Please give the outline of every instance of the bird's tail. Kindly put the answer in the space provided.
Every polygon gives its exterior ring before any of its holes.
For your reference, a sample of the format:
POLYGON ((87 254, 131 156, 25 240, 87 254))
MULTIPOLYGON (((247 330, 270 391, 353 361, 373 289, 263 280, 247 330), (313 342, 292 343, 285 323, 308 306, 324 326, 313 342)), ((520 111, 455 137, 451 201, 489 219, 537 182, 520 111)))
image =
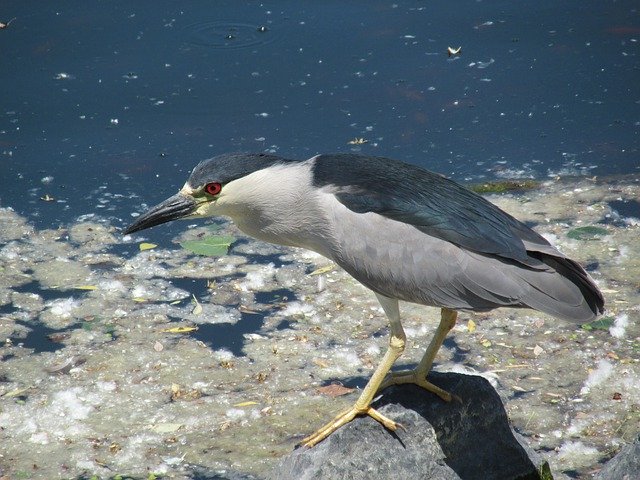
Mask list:
POLYGON ((555 256, 540 252, 528 251, 529 255, 539 260, 550 268, 545 271, 520 270, 522 277, 531 287, 529 291, 521 300, 529 307, 570 321, 587 322, 596 318, 604 312, 604 299, 602 293, 588 273, 576 262, 568 258, 555 256))

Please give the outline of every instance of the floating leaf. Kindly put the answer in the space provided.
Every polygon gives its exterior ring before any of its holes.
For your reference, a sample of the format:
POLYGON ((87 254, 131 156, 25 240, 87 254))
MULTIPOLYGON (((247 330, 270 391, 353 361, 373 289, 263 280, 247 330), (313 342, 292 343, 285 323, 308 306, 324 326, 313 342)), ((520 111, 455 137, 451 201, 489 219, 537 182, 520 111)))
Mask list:
POLYGON ((568 237, 575 240, 596 240, 600 237, 608 234, 608 232, 605 228, 594 226, 583 226, 585 227, 580 227, 570 230, 567 234, 568 237))
POLYGON ((18 388, 8 392, 3 395, 6 398, 21 396, 28 391, 32 387, 28 387, 24 388, 18 388))
POLYGON ((143 242, 139 244, 139 248, 141 252, 142 251, 153 249, 157 247, 157 244, 143 242))
POLYGON ((187 241, 180 243, 183 248, 199 255, 212 256, 221 256, 227 254, 228 250, 232 243, 236 241, 235 237, 229 236, 209 236, 211 237, 206 237, 200 240, 191 241, 187 241))
POLYGON ((144 303, 148 301, 148 300, 142 297, 135 297, 131 300, 135 301, 133 302, 144 303))
POLYGON ((254 405, 258 405, 258 402, 254 401, 244 401, 246 402, 241 402, 234 405, 232 406, 237 407, 244 407, 254 405))
POLYGON ((81 285, 79 286, 73 287, 78 290, 86 290, 90 291, 95 290, 99 287, 92 285, 81 285))
POLYGON ((195 304, 195 305, 191 313, 195 315, 201 315, 203 310, 202 306, 198 301, 194 294, 193 296, 193 300, 195 304))
POLYGON ((320 275, 331 271, 334 269, 334 265, 328 265, 323 267, 322 267, 315 270, 308 275, 310 275, 314 276, 315 275, 320 275))
POLYGON ((177 431, 183 426, 182 424, 174 423, 165 423, 161 424, 153 425, 152 430, 159 434, 165 433, 173 433, 177 431))
POLYGON ((325 386, 320 387, 316 390, 318 393, 326 395, 333 397, 341 396, 350 393, 356 389, 345 387, 342 384, 336 383, 325 386))
POLYGON ((473 333, 476 329, 476 323, 471 319, 469 319, 467 325, 468 331, 469 333, 473 333))
POLYGON ((581 328, 586 331, 599 330, 608 331, 610 327, 614 324, 615 318, 613 317, 604 317, 582 325, 581 328))
POLYGON ((198 330, 198 326, 185 327, 187 326, 183 326, 181 327, 174 327, 166 329, 161 330, 161 332, 170 333, 187 333, 198 330))
POLYGON ((312 361, 313 363, 321 368, 328 368, 329 366, 329 364, 319 359, 313 359, 312 361))
POLYGON ((176 305, 180 303, 181 303, 182 299, 177 299, 179 300, 175 300, 169 303, 169 305, 174 306, 172 305, 176 305))

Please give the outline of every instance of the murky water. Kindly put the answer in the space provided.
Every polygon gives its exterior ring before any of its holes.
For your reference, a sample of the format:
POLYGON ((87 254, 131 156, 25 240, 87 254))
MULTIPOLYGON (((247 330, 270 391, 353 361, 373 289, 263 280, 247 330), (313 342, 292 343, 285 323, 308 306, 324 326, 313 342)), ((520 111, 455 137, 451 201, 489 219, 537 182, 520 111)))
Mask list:
MULTIPOLYGON (((515 426, 551 461, 555 471, 588 479, 600 462, 640 431, 640 353, 638 263, 640 84, 637 80, 640 23, 634 1, 540 2, 528 9, 515 2, 328 2, 312 3, 168 2, 41 3, 6 1, 0 10, 0 22, 15 18, 0 34, 0 96, 0 471, 11 478, 66 478, 154 472, 181 477, 194 465, 263 473, 304 434, 351 401, 357 392, 336 399, 317 394, 317 387, 335 381, 361 388, 386 346, 386 322, 373 296, 337 269, 319 278, 309 274, 326 261, 316 256, 241 239, 224 258, 194 257, 175 243, 208 231, 207 227, 176 222, 124 240, 119 232, 140 211, 178 189, 198 160, 227 151, 265 151, 302 159, 321 152, 353 151, 399 158, 471 183, 508 178, 549 180, 533 190, 492 199, 548 236, 566 253, 584 263, 605 292, 609 307, 608 322, 588 329, 564 324, 531 312, 503 311, 463 318, 439 359, 439 369, 461 365, 497 379, 515 426), (596 226, 595 234, 570 239, 566 234, 580 226, 596 226), (137 246, 143 238, 160 246, 144 252, 137 246), (447 56, 447 47, 462 47, 461 55, 447 56), (176 326, 197 327, 181 334, 172 331, 176 326)), ((404 322, 412 344, 403 361, 416 361, 433 328, 430 309, 406 305, 404 322)), ((223 232, 239 233, 223 222, 223 232)))
MULTIPOLYGON (((229 468, 263 474, 306 433, 352 401, 358 392, 335 398, 322 395, 318 387, 337 381, 351 388, 362 388, 387 344, 387 322, 373 295, 338 269, 311 276, 328 262, 314 254, 247 241, 238 242, 224 258, 195 256, 176 244, 211 231, 206 227, 188 228, 175 240, 141 252, 137 245, 144 237, 120 239, 112 234, 113 226, 83 220, 67 229, 35 229, 11 209, 1 209, 3 246, 0 250, 0 338, 4 339, 0 380, 0 464, 10 478, 65 478, 81 475, 154 472, 181 478, 197 466, 212 470, 229 468)), ((504 309, 485 314, 464 314, 438 357, 438 368, 486 375, 503 396, 514 426, 550 460, 555 472, 574 472, 583 479, 624 442, 631 441, 640 429, 640 313, 638 217, 624 215, 612 206, 633 204, 640 193, 640 178, 554 181, 522 194, 491 197, 500 206, 533 225, 566 253, 586 265, 607 297, 608 309, 604 322, 584 326, 567 324, 534 312, 504 309)), ((435 325, 436 309, 404 304, 402 313, 410 345, 400 364, 418 361, 435 325)), ((233 226, 225 225, 223 232, 238 235, 233 226)))

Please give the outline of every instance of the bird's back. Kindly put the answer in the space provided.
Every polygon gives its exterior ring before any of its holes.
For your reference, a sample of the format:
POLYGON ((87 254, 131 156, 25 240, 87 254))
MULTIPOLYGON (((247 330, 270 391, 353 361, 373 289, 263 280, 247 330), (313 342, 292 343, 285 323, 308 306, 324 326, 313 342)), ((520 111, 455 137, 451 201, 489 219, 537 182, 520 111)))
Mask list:
POLYGON ((314 183, 323 191, 321 211, 328 212, 327 219, 334 243, 331 248, 333 258, 354 277, 373 290, 384 295, 418 303, 455 309, 486 310, 502 306, 529 307, 569 320, 589 321, 603 312, 604 299, 593 280, 576 261, 568 259, 537 233, 480 196, 439 175, 399 162, 377 158, 348 155, 324 155, 316 158, 314 165, 314 183))

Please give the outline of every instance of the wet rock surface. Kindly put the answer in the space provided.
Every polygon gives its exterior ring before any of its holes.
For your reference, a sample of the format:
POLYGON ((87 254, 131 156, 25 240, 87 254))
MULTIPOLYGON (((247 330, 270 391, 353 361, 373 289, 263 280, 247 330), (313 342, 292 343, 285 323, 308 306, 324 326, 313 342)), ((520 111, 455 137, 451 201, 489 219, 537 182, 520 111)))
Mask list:
POLYGON ((275 479, 311 479, 315 478, 356 479, 423 478, 442 480, 464 479, 469 480, 482 480, 537 479, 544 478, 541 473, 549 470, 548 464, 522 441, 516 433, 511 430, 507 416, 499 396, 487 380, 481 377, 450 373, 432 373, 430 381, 461 398, 447 403, 414 385, 390 387, 374 405, 381 413, 401 423, 405 428, 394 433, 387 431, 377 422, 369 417, 359 417, 313 448, 300 448, 285 458, 268 478, 275 479))
MULTIPOLYGON (((9 208, 0 208, 0 469, 7 478, 111 478, 118 474, 145 478, 151 473, 172 478, 192 478, 194 465, 214 476, 239 472, 264 479, 305 435, 309 434, 354 402, 388 345, 388 323, 373 294, 323 258, 300 250, 280 248, 244 239, 232 224, 216 224, 217 233, 239 237, 226 257, 194 256, 177 244, 211 234, 211 225, 177 224, 174 242, 160 241, 152 230, 136 237, 122 237, 118 232, 129 220, 93 216, 59 229, 37 229, 9 208), (138 246, 145 240, 159 245, 143 252, 138 246)), ((568 324, 533 311, 503 309, 481 314, 462 313, 436 359, 436 370, 482 375, 501 395, 510 424, 550 466, 555 478, 593 478, 609 458, 636 439, 640 428, 640 302, 639 179, 628 175, 623 178, 548 181, 525 193, 493 195, 490 199, 543 234, 567 255, 585 264, 605 294, 608 310, 603 321, 587 325, 568 324)), ((403 303, 400 308, 409 345, 396 367, 415 366, 425 350, 439 317, 437 309, 403 303)), ((390 435, 374 423, 376 435, 390 435)))
POLYGON ((611 480, 615 479, 626 480, 633 480, 640 477, 640 436, 632 443, 624 446, 617 455, 607 462, 602 470, 594 477, 598 480, 611 480))

